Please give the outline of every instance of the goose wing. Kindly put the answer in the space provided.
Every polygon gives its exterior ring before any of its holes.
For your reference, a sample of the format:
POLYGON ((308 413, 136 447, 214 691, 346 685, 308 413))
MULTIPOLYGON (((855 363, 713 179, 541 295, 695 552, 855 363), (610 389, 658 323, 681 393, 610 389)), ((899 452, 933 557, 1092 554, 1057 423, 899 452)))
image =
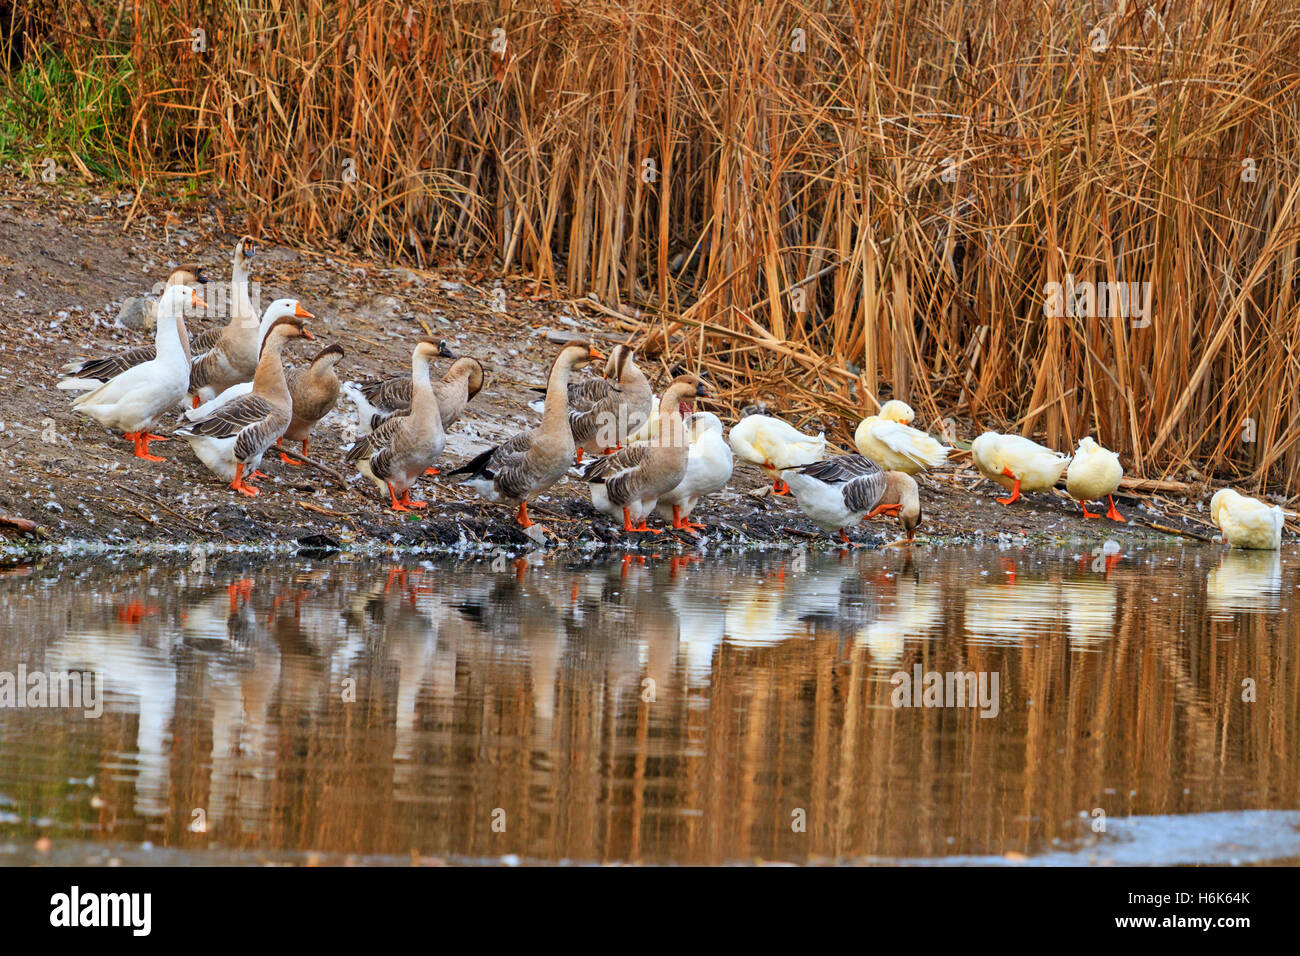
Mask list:
POLYGON ((881 476, 882 488, 884 471, 877 463, 861 455, 850 454, 836 456, 792 469, 829 484, 842 484, 861 477, 881 476))

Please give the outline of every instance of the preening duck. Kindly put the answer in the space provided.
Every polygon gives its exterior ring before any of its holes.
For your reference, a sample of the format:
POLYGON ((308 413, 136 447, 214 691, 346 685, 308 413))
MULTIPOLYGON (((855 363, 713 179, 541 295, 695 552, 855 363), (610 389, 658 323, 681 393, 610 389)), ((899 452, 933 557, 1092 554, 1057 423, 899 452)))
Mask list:
POLYGON ((1284 516, 1281 508, 1241 494, 1231 488, 1224 488, 1215 493, 1210 502, 1210 515, 1223 534, 1224 539, 1230 546, 1243 549, 1280 550, 1284 516))
POLYGON ((992 431, 981 434, 972 444, 972 455, 977 468, 984 477, 1012 491, 1010 497, 996 499, 1006 506, 1020 499, 1021 491, 1039 491, 1054 487, 1069 463, 1071 458, 1021 436, 1000 434, 992 431))
POLYGON ((886 469, 912 474, 935 468, 942 464, 950 450, 929 435, 911 426, 915 413, 907 404, 898 400, 891 400, 882 406, 878 415, 865 418, 857 428, 854 438, 856 446, 861 453, 886 469))
POLYGON ((360 472, 375 483, 381 494, 387 489, 393 511, 425 508, 428 502, 410 499, 410 490, 416 481, 440 456, 445 446, 446 434, 430 374, 430 363, 439 353, 438 341, 426 337, 419 340, 412 353, 411 401, 407 412, 385 419, 368 435, 360 437, 345 458, 348 462, 356 465, 360 472))
MULTIPOLYGON (((678 486, 686 475, 689 451, 681 409, 683 404, 697 397, 707 397, 709 393, 702 380, 696 375, 684 375, 674 379, 661 398, 659 410, 660 428, 659 439, 651 443, 632 445, 605 457, 593 460, 583 473, 583 479, 588 485, 593 506, 602 513, 623 518, 623 531, 663 532, 647 527, 646 518, 656 508, 660 495, 670 492, 678 486)), ((680 517, 680 508, 675 515, 673 527, 695 533, 690 524, 680 517)))
POLYGON ((1080 502, 1085 518, 1099 518, 1103 515, 1089 512, 1087 506, 1089 500, 1108 499, 1109 507, 1104 516, 1120 523, 1125 521, 1115 507, 1113 495, 1118 489, 1123 473, 1118 454, 1101 447, 1092 437, 1084 437, 1080 441, 1066 473, 1066 488, 1071 497, 1080 502))
MULTIPOLYGON (((150 344, 129 349, 115 354, 64 365, 61 370, 62 377, 57 386, 61 390, 90 390, 96 388, 112 378, 136 366, 151 361, 157 357, 156 345, 150 344)), ((172 288, 180 285, 193 287, 209 281, 201 266, 189 264, 174 268, 164 284, 163 295, 172 288)), ((191 360, 191 338, 186 328, 182 341, 187 363, 191 360)), ((161 305, 161 301, 155 305, 155 336, 157 317, 161 305)))
POLYGON ((841 455, 785 470, 780 474, 793 494, 800 510, 828 535, 838 532, 841 542, 850 543, 844 528, 883 513, 897 515, 910 543, 922 517, 916 482, 905 472, 883 470, 875 461, 860 455, 841 455))
POLYGON ((149 441, 166 441, 165 437, 152 434, 147 430, 156 420, 183 399, 188 385, 189 365, 184 349, 184 309, 187 304, 202 308, 202 301, 190 286, 176 285, 166 291, 159 303, 155 333, 155 358, 128 368, 110 378, 105 383, 73 400, 73 409, 109 428, 123 432, 125 438, 133 440, 135 456, 152 461, 165 460, 149 452, 149 441))
MULTIPOLYGON (((334 367, 346 355, 341 345, 333 343, 320 350, 305 370, 295 369, 289 371, 286 375, 292 402, 292 419, 282 438, 277 440, 278 445, 283 440, 301 441, 303 457, 308 454, 310 431, 335 407, 341 386, 334 367)), ((289 458, 282 452, 281 461, 296 467, 302 463, 289 458)))
POLYGON ((674 527, 688 530, 705 528, 705 524, 689 522, 689 516, 701 499, 722 489, 730 479, 734 466, 733 452, 723 436, 723 424, 715 414, 708 412, 696 412, 683 420, 688 449, 686 471, 680 482, 669 491, 659 496, 655 512, 674 527))
POLYGON ((569 419, 577 448, 576 461, 580 464, 584 454, 607 454, 628 444, 630 435, 637 432, 650 418, 655 407, 649 381, 634 361, 635 352, 631 347, 620 344, 612 349, 605 367, 605 378, 594 378, 570 384, 568 394, 570 412, 569 419))
MULTIPOLYGON (((343 390, 356 406, 358 417, 357 435, 364 436, 393 415, 407 413, 411 404, 413 384, 409 375, 370 382, 357 386, 349 384, 343 390)), ((469 402, 481 391, 484 383, 484 371, 480 361, 467 357, 457 357, 444 341, 439 341, 438 356, 455 359, 447 371, 433 386, 442 418, 443 429, 449 429, 458 420, 469 402)))
POLYGON ((782 471, 821 460, 825 455, 826 442, 823 432, 814 437, 802 433, 782 420, 764 415, 751 415, 742 419, 730 429, 728 440, 736 456, 759 466, 774 479, 773 491, 777 494, 786 494, 790 490, 780 475, 782 471))
POLYGON ((231 481, 231 488, 251 497, 260 492, 248 482, 247 477, 255 477, 264 453, 284 432, 292 418, 292 402, 282 363, 282 348, 288 340, 298 338, 315 339, 302 321, 313 316, 299 305, 296 315, 280 317, 272 325, 264 341, 254 377, 251 393, 224 404, 207 416, 177 429, 174 434, 185 439, 206 467, 222 478, 231 481))
POLYGON ((518 504, 516 519, 524 529, 533 525, 527 514, 527 501, 562 479, 573 461, 576 447, 568 420, 567 390, 572 372, 595 361, 603 361, 605 356, 584 342, 574 340, 565 345, 556 357, 549 376, 545 411, 540 425, 481 453, 465 465, 449 473, 466 475, 465 483, 474 488, 480 496, 490 501, 518 504))

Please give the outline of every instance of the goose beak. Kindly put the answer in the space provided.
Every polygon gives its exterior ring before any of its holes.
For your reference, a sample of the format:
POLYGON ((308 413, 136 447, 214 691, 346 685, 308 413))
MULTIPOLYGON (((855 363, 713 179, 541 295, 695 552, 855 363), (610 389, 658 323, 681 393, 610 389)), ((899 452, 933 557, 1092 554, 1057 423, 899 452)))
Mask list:
POLYGON ((309 330, 304 327, 301 329, 303 337, 309 340, 314 340, 317 338, 309 330))
POLYGON ((593 361, 605 361, 607 357, 596 349, 594 345, 589 347, 589 358, 593 361))
POLYGON ((705 398, 710 397, 710 393, 703 383, 698 383, 695 393, 697 397, 705 398))
POLYGON ((192 306, 197 309, 204 309, 206 308, 205 304, 195 289, 191 291, 191 298, 192 306))
POLYGON ((315 316, 311 313, 303 308, 299 302, 295 307, 295 316, 301 318, 314 318, 315 316))
POLYGON ((456 355, 447 344, 445 340, 439 340, 438 352, 440 357, 455 359, 456 355))

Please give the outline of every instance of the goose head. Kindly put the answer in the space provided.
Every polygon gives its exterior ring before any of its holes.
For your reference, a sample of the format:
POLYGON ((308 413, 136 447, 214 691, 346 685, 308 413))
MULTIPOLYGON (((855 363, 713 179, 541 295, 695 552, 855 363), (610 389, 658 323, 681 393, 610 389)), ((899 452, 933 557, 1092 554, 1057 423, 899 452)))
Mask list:
POLYGON ((272 302, 263 314, 259 326, 259 335, 261 342, 265 341, 273 324, 279 319, 285 317, 296 317, 300 319, 314 318, 314 315, 301 306, 300 300, 289 298, 282 298, 272 302))
POLYGON ((484 383, 484 369, 478 360, 467 357, 457 358, 449 370, 448 377, 456 379, 465 378, 467 383, 467 390, 468 398, 473 398, 481 389, 484 383))
POLYGON ((721 435, 723 431, 723 425, 718 416, 710 412, 695 412, 685 420, 686 433, 690 441, 694 441, 704 434, 715 432, 721 435))
POLYGON ((173 268, 165 282, 164 289, 179 285, 193 286, 207 283, 211 280, 204 272, 202 266, 195 264, 183 264, 173 268))
POLYGON ((206 308, 204 301, 197 291, 192 286, 185 284, 177 284, 166 288, 158 301, 158 317, 180 317, 206 308))
POLYGON ((885 491, 880 500, 879 504, 902 504, 898 515, 898 521, 910 543, 923 518, 917 482, 908 474, 896 471, 887 471, 886 476, 886 484, 885 491))
POLYGON ((1234 489, 1226 488, 1221 489, 1212 496, 1209 509, 1211 519, 1221 530, 1222 526, 1220 519, 1220 514, 1222 510, 1228 506, 1231 500, 1238 496, 1234 489))
POLYGON ((585 368, 593 362, 606 360, 606 356, 597 350, 593 344, 580 340, 572 340, 565 344, 558 354, 554 364, 558 366, 565 366, 573 370, 585 368))
POLYGON ((316 372, 326 373, 332 371, 334 367, 345 355, 344 349, 337 343, 332 343, 324 347, 311 359, 311 369, 316 372))
POLYGON ((661 411, 677 407, 684 413, 689 413, 692 399, 709 397, 710 393, 703 379, 696 375, 688 374, 679 376, 673 380, 665 391, 661 400, 661 411))
POLYGON ((236 268, 247 267, 248 263, 253 259, 257 251, 257 243, 252 237, 247 235, 240 238, 236 243, 234 256, 236 268))
POLYGON ((314 340, 315 336, 304 326, 304 318, 310 318, 315 317, 297 304, 295 299, 296 309, 294 313, 281 315, 272 321, 263 339, 261 348, 264 351, 268 343, 285 341, 298 338, 314 340))

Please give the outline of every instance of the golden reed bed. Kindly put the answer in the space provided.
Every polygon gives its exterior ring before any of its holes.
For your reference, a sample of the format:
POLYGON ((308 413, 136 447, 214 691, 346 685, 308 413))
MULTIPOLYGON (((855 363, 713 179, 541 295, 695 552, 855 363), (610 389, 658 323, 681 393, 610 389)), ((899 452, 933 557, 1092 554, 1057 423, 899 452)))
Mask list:
POLYGON ((125 79, 116 161, 137 181, 192 176, 247 205, 255 229, 303 241, 342 242, 422 265, 495 256, 497 272, 535 277, 539 293, 572 299, 594 292, 617 326, 647 334, 646 344, 708 366, 724 399, 737 407, 760 399, 798 425, 816 418, 839 439, 890 394, 907 399, 930 428, 966 440, 985 427, 1011 427, 1069 451, 1085 433, 1123 454, 1128 472, 1158 478, 1191 467, 1228 479, 1291 489, 1300 468, 1296 287, 1300 6, 1295 0, 1082 3, 1057 0, 698 2, 232 0, 43 1, 39 28, 88 83, 108 73, 125 79))

